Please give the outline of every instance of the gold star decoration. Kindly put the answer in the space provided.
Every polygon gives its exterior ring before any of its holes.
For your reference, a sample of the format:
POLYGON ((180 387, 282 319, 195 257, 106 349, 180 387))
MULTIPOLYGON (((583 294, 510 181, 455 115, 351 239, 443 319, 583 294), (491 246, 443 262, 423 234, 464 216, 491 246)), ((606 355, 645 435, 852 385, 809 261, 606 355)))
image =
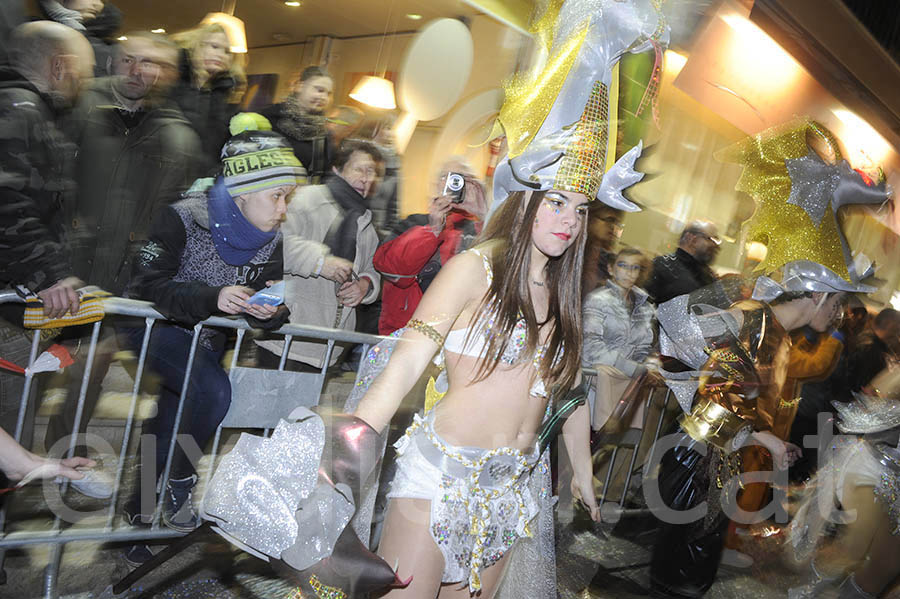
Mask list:
POLYGON ((843 162, 837 140, 823 125, 811 120, 803 120, 767 130, 720 151, 715 157, 721 161, 740 164, 744 167, 735 189, 750 194, 756 202, 756 210, 744 225, 748 241, 757 241, 766 244, 768 253, 757 269, 772 272, 795 260, 809 260, 825 266, 846 280, 856 282, 849 250, 837 220, 837 208, 846 203, 881 203, 888 197, 883 189, 867 188, 860 175, 843 162), (813 152, 808 143, 808 136, 824 143, 827 151, 835 157, 835 163, 830 164, 823 161, 818 169, 800 168, 813 152), (813 191, 824 188, 830 190, 827 198, 805 197, 813 191), (818 211, 811 210, 811 206, 826 201, 821 219, 818 211), (835 179, 834 185, 821 185, 817 178, 824 177, 835 179), (839 185, 843 189, 837 200, 833 191, 839 185))

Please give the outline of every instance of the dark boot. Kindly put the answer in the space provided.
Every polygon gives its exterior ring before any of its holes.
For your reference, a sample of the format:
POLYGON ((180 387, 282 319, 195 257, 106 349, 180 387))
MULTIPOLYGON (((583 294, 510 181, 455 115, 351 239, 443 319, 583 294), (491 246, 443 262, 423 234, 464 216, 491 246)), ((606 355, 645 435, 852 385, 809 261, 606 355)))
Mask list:
MULTIPOLYGON (((404 586, 410 582, 400 581, 387 563, 368 549, 357 536, 350 523, 341 533, 330 556, 303 570, 297 570, 291 566, 291 547, 282 553, 282 560, 273 561, 273 566, 280 575, 292 580, 313 596, 321 596, 336 589, 345 592, 351 597, 361 596, 396 586, 404 586)), ((361 507, 362 498, 369 492, 375 492, 374 486, 379 474, 385 439, 361 419, 343 413, 323 418, 326 425, 326 438, 319 471, 320 484, 349 486, 357 512, 361 507)))

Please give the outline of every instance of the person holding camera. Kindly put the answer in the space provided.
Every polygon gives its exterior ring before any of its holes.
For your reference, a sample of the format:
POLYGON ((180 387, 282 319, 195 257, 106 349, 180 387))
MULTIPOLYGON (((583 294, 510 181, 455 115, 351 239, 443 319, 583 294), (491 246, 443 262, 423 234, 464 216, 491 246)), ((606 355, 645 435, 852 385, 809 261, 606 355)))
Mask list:
POLYGON ((379 321, 379 334, 387 335, 406 325, 427 288, 443 264, 458 253, 470 247, 481 230, 486 211, 485 187, 474 175, 470 166, 461 159, 450 159, 440 170, 434 185, 434 191, 439 194, 431 200, 428 213, 411 215, 393 227, 392 235, 375 252, 373 264, 384 278, 381 315, 379 321))

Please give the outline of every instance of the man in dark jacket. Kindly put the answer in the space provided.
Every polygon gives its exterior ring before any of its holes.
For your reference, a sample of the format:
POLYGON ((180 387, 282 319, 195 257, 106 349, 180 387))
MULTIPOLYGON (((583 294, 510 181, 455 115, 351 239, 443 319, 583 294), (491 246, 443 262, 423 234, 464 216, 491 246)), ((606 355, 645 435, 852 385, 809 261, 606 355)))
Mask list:
POLYGON ((651 278, 646 288, 653 301, 660 304, 680 295, 689 293, 714 282, 718 278, 709 266, 716 259, 721 243, 715 224, 707 221, 693 221, 685 228, 680 236, 678 249, 674 253, 654 258, 651 278))
POLYGON ((5 286, 23 285, 43 298, 47 315, 54 318, 78 307, 64 232, 67 216, 71 215, 74 186, 71 176, 75 147, 61 132, 56 123, 57 111, 71 104, 79 93, 82 80, 89 77, 93 64, 93 52, 83 36, 61 25, 44 21, 24 24, 13 33, 11 67, 0 70, 0 206, 0 282, 5 286))
POLYGON ((307 170, 310 184, 320 183, 328 172, 333 156, 332 142, 326 128, 326 120, 325 113, 331 105, 333 90, 333 79, 321 66, 310 66, 303 70, 291 93, 283 103, 268 107, 260 112, 272 123, 273 130, 288 138, 293 148, 294 153, 307 170))
MULTIPOLYGON (((56 125, 57 111, 71 104, 79 93, 82 79, 90 76, 93 65, 93 53, 87 41, 75 31, 55 23, 42 21, 24 24, 14 31, 10 40, 10 67, 0 68, 0 287, 23 286, 43 299, 45 315, 53 318, 78 310, 78 297, 75 291, 81 284, 74 275, 65 238, 66 222, 71 218, 73 183, 70 171, 76 150, 56 125)), ((0 424, 11 434, 16 424, 22 387, 20 377, 11 378, 0 373, 0 424)), ((23 333, 8 329, 13 325, 3 324, 6 334, 0 334, 0 356, 17 356, 25 340, 23 333)), ((26 425, 25 435, 31 434, 31 427, 26 425)))
MULTIPOLYGON (((175 77, 179 49, 163 37, 148 33, 132 33, 119 45, 110 65, 112 77, 98 80, 82 96, 74 116, 75 126, 80 128, 76 177, 78 193, 71 235, 75 271, 80 278, 115 295, 121 295, 128 281, 133 256, 146 241, 152 215, 161 207, 176 200, 199 174, 200 140, 174 103, 166 99, 175 77)), ((67 400, 61 412, 50 418, 45 444, 48 449, 73 431, 83 370, 80 362, 68 372, 69 382, 67 400)), ((84 432, 100 394, 100 387, 117 347, 113 336, 105 336, 96 353, 79 429, 84 432)), ((88 328, 69 336, 78 337, 91 334, 88 328)))
POLYGON ((166 97, 174 81, 178 57, 178 48, 162 36, 138 32, 128 34, 128 39, 120 44, 111 65, 111 77, 99 80, 83 94, 74 116, 80 129, 78 137, 79 153, 76 171, 78 187, 77 213, 72 235, 76 270, 81 278, 119 296, 126 286, 132 255, 146 240, 152 214, 161 206, 175 201, 199 175, 200 139, 176 105, 166 97))

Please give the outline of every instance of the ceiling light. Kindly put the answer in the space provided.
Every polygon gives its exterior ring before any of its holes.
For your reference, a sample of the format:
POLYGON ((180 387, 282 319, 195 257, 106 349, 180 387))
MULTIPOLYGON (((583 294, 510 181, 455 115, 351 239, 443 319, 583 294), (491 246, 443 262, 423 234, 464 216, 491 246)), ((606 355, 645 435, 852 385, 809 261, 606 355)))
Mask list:
POLYGON ((405 15, 407 18, 413 20, 421 20, 422 18, 422 14, 410 13, 405 15))
POLYGON ((365 76, 357 85, 349 95, 349 97, 361 103, 380 109, 396 109, 396 104, 394 90, 394 86, 392 82, 382 77, 370 76, 365 76))
POLYGON ((158 29, 153 29, 152 28, 151 33, 160 34, 166 33, 166 30, 163 28, 156 28, 158 29))
POLYGON ((889 158, 892 151, 891 145, 866 121, 854 113, 843 108, 831 110, 841 122, 843 130, 840 137, 849 154, 848 159, 853 166, 859 168, 875 167, 879 166, 889 158))
POLYGON ((127 41, 127 36, 122 35, 124 36, 120 36, 116 39, 119 41, 127 41))
POLYGON ((287 6, 292 7, 297 7, 301 6, 301 2, 294 0, 287 0, 283 3, 287 6))

